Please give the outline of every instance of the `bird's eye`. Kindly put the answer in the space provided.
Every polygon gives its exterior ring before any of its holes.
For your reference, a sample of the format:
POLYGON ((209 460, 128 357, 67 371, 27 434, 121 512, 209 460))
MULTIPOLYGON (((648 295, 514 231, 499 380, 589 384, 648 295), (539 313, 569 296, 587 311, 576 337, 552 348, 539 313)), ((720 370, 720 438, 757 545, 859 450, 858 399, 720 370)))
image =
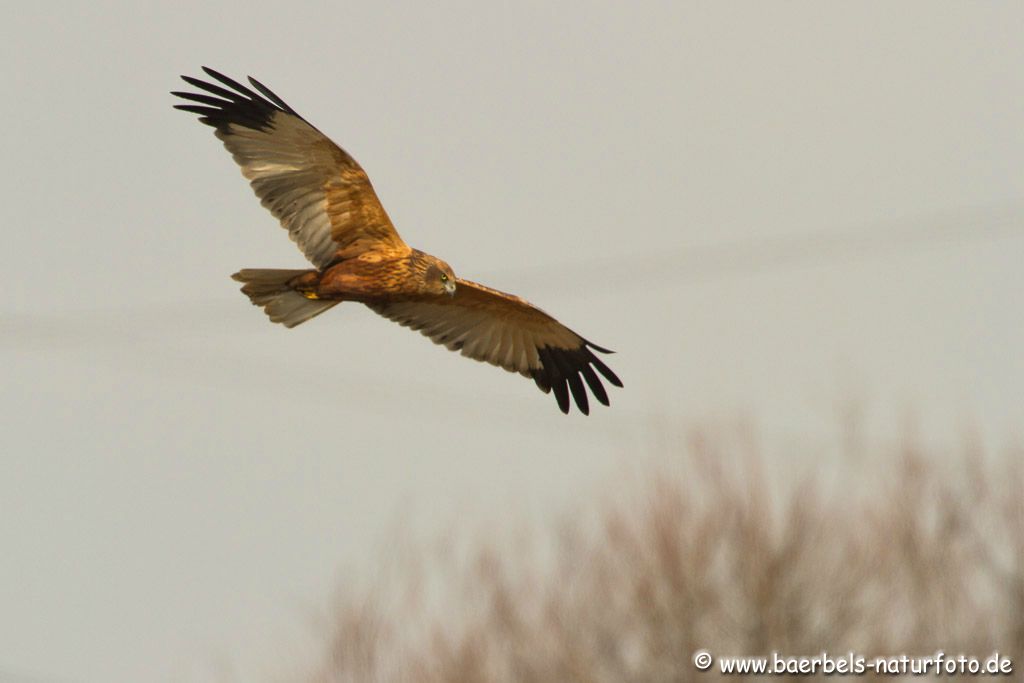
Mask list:
POLYGON ((440 277, 442 283, 447 283, 449 279, 447 275, 443 273, 442 273, 440 277))

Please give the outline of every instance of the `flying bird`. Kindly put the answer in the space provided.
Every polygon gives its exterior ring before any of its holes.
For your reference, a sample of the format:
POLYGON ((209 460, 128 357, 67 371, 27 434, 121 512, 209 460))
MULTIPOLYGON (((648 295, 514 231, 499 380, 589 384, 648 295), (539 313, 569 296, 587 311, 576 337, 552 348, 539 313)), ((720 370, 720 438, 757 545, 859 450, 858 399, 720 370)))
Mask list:
POLYGON ((593 352, 611 353, 577 334, 526 300, 456 276, 446 261, 408 246, 399 236, 363 170, 355 160, 266 87, 251 77, 247 80, 255 91, 205 66, 203 71, 217 83, 181 76, 199 92, 172 92, 190 103, 174 107, 198 115, 201 122, 212 127, 239 166, 263 205, 278 219, 315 269, 242 269, 231 277, 244 284, 241 290, 275 322, 292 328, 345 301, 362 303, 375 312, 423 334, 448 349, 532 379, 544 394, 552 391, 563 414, 570 411, 570 392, 580 412, 590 414, 587 388, 606 407, 610 401, 600 377, 621 388, 621 380, 593 352))

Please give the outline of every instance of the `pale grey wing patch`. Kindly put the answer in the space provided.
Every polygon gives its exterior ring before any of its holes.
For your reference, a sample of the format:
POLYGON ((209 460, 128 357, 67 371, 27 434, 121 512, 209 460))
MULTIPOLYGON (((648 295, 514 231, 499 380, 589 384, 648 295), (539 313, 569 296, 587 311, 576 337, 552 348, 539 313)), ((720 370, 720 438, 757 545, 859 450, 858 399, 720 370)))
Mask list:
POLYGON ((328 202, 324 189, 335 163, 329 152, 322 149, 323 136, 300 119, 276 114, 272 117, 272 127, 267 130, 258 130, 232 124, 226 134, 218 130, 217 134, 231 153, 263 205, 277 218, 309 261, 322 268, 333 259, 338 247, 332 236, 332 226, 327 211, 328 202))
POLYGON ((437 343, 445 346, 450 350, 456 351, 463 350, 465 345, 473 330, 484 322, 482 316, 470 314, 460 309, 445 310, 443 306, 432 306, 435 312, 431 319, 415 329, 417 329, 437 343))
POLYGON ((463 320, 460 320, 456 327, 454 327, 448 340, 445 344, 450 350, 460 350, 463 355, 472 355, 476 350, 475 342, 479 340, 479 333, 478 328, 482 326, 485 322, 480 316, 469 315, 465 315, 463 320))
POLYGON ((516 361, 516 344, 515 340, 516 334, 515 330, 510 328, 506 328, 501 332, 499 345, 495 355, 502 367, 518 367, 516 361))
POLYGON ((310 191, 301 185, 296 186, 295 182, 302 179, 291 177, 270 176, 253 180, 251 184, 258 195, 262 196, 261 202, 281 223, 288 230, 290 238, 296 243, 310 261, 319 267, 326 265, 332 258, 338 245, 332 240, 330 220, 326 212, 327 201, 323 193, 318 191, 310 191))
POLYGON ((463 335, 464 343, 461 353, 465 356, 484 360, 500 366, 495 352, 494 335, 494 326, 490 324, 485 324, 481 322, 476 325, 468 332, 463 335))
POLYGON ((537 348, 535 343, 528 343, 527 338, 527 331, 518 329, 514 331, 515 348, 519 355, 514 360, 514 365, 519 368, 525 368, 519 372, 526 377, 531 377, 529 369, 536 368, 541 366, 541 362, 537 348))
POLYGON ((491 364, 509 371, 530 377, 533 369, 541 366, 532 336, 516 329, 514 324, 496 319, 487 312, 450 305, 441 305, 424 302, 397 302, 386 304, 370 304, 370 308, 381 315, 406 327, 420 332, 436 343, 469 358, 491 364), (529 358, 535 359, 536 365, 528 365, 529 358), (503 350, 507 343, 508 351, 503 350))

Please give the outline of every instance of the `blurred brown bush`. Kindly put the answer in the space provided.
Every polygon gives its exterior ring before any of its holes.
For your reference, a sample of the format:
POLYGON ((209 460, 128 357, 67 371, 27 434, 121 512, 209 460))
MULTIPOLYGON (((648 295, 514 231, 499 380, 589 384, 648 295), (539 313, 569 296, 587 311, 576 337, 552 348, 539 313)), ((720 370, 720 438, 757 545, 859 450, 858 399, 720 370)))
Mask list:
POLYGON ((726 656, 844 654, 851 650, 869 657, 966 653, 983 659, 996 650, 1012 658, 1016 677, 1024 670, 1024 480, 1019 449, 992 458, 970 443, 957 455, 934 453, 906 443, 867 457, 849 457, 836 469, 820 467, 800 482, 782 486, 787 477, 753 449, 700 434, 686 442, 678 462, 641 479, 627 495, 618 491, 548 534, 544 550, 482 539, 436 568, 413 558, 373 590, 341 594, 326 661, 308 681, 312 683, 382 682, 686 682, 718 678, 696 670, 691 659, 698 648, 726 656))

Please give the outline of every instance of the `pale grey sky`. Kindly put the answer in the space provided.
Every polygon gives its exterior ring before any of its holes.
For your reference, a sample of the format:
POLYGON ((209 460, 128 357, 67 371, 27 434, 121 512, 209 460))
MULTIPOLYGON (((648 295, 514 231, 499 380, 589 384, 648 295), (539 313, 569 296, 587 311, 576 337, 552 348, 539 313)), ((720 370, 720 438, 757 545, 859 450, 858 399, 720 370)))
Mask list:
POLYGON ((926 438, 951 441, 970 423, 995 442, 1018 435, 1024 419, 1024 268, 1024 7, 1019 3, 532 3, 509 9, 475 3, 94 3, 35 3, 8 13, 0 29, 5 95, 1 100, 7 245, 0 255, 6 292, 0 305, 0 343, 8 357, 0 382, 0 670, 60 681, 204 681, 228 666, 249 673, 282 668, 307 639, 305 617, 325 605, 341 576, 371 572, 391 529, 411 519, 426 532, 488 516, 516 520, 574 504, 658 441, 657 429, 747 414, 769 434, 811 441, 829 436, 843 401, 862 400, 874 434, 892 434, 912 413, 926 438), (258 78, 361 161, 405 240, 446 259, 459 274, 525 296, 616 354, 608 361, 625 382, 607 409, 566 417, 527 381, 446 352, 357 306, 344 305, 291 332, 272 325, 238 293, 228 275, 241 267, 302 267, 301 255, 256 200, 211 131, 171 107, 179 73, 196 74, 202 65, 258 78))

